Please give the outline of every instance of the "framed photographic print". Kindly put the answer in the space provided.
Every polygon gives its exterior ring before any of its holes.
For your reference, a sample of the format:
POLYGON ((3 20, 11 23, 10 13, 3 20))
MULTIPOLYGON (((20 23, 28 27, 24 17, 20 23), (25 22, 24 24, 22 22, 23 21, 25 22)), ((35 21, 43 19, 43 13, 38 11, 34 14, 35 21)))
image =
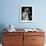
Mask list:
POLYGON ((32 5, 21 5, 20 8, 20 22, 33 22, 34 20, 34 6, 32 5))

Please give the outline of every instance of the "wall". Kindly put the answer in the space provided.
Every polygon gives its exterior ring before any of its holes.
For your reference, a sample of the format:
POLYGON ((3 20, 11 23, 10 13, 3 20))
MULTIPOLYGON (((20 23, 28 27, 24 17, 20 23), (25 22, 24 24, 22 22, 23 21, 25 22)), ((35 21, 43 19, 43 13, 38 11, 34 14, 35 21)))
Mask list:
POLYGON ((17 28, 24 28, 35 27, 39 27, 39 25, 42 27, 46 27, 46 20, 45 22, 46 18, 46 12, 45 14, 46 10, 46 5, 45 7, 46 1, 44 0, 27 0, 29 1, 23 0, 1 0, 1 9, 0 22, 0 26, 2 24, 6 26, 10 24, 12 24, 17 28), (20 5, 33 5, 34 7, 34 15, 35 21, 30 23, 21 23, 19 20, 20 13, 19 15, 20 11, 18 10, 20 9, 20 5))
POLYGON ((28 27, 32 28, 36 28, 38 27, 42 28, 46 33, 46 7, 45 3, 46 5, 46 0, 0 0, 0 32, 2 28, 7 27, 7 25, 12 24, 17 28, 22 28, 20 29, 26 28, 30 28, 28 27), (34 22, 26 23, 21 23, 19 20, 20 13, 19 15, 20 11, 18 10, 20 9, 20 5, 33 5, 34 7, 34 15, 35 21, 34 22))

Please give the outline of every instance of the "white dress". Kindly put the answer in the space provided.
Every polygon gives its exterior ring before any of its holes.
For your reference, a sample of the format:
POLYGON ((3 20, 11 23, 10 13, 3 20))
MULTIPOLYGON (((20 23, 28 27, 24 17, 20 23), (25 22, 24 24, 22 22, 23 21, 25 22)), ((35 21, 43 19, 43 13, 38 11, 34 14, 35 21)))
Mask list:
POLYGON ((23 15, 23 20, 29 20, 28 15, 28 13, 27 12, 23 12, 23 13, 22 17, 23 15))

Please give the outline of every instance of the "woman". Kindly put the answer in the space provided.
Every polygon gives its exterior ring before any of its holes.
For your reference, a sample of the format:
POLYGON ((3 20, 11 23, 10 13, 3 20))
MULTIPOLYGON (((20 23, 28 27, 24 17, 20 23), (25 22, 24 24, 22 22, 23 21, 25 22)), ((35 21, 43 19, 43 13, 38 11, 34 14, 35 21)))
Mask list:
POLYGON ((22 14, 22 20, 29 20, 29 16, 30 12, 29 8, 25 8, 22 14))

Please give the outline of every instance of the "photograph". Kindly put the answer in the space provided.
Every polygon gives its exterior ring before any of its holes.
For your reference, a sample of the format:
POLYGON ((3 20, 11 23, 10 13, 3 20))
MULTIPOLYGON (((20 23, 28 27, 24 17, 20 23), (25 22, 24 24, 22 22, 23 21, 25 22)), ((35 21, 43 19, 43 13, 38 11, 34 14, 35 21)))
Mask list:
POLYGON ((20 9, 20 21, 23 22, 31 22, 33 20, 33 16, 32 12, 33 14, 33 10, 32 6, 28 6, 24 5, 25 6, 21 6, 20 9))

